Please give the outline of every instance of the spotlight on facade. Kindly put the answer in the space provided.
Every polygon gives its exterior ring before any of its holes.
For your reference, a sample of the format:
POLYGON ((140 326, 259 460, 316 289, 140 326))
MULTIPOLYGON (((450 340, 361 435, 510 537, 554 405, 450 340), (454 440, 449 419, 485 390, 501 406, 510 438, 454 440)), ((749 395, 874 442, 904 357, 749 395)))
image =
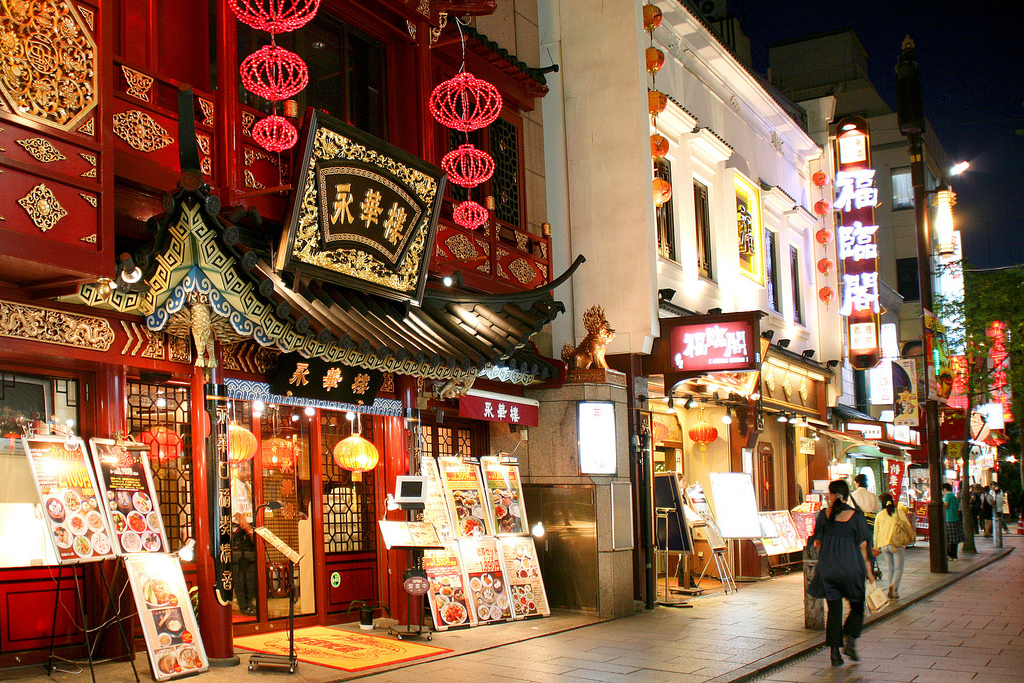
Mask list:
POLYGON ((961 161, 952 166, 949 171, 949 175, 954 176, 958 175, 962 173, 970 168, 970 163, 966 161, 961 161))
POLYGON ((195 558, 195 539, 189 538, 186 542, 177 552, 177 554, 181 561, 186 562, 192 562, 195 558))
POLYGON ((784 413, 781 413, 777 419, 778 423, 784 423, 788 422, 788 419, 784 413))
POLYGON ((722 418, 722 422, 725 424, 730 424, 734 421, 731 415, 729 410, 727 409, 725 414, 724 414, 722 418))
POLYGON ((545 528, 542 522, 537 522, 531 529, 531 534, 536 538, 542 538, 545 534, 545 528))
POLYGON ((314 416, 316 412, 314 407, 310 406, 306 406, 304 409, 304 414, 309 417, 313 417, 314 416))

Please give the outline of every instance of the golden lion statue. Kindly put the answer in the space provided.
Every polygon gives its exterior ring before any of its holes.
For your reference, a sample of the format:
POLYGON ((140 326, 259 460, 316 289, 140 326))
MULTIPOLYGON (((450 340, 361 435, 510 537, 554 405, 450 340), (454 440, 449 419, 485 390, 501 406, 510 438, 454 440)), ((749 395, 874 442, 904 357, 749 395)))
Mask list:
POLYGON ((589 332, 576 349, 568 341, 563 347, 561 356, 571 370, 586 370, 592 367, 610 369, 605 360, 606 347, 615 337, 615 332, 607 321, 602 307, 595 305, 585 312, 583 316, 584 327, 589 332))

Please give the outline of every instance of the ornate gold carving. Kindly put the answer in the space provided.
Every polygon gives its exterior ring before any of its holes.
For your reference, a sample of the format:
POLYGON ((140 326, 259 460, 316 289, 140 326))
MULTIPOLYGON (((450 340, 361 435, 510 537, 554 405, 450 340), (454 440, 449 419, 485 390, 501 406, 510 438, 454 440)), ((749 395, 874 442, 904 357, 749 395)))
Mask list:
POLYGON ((151 331, 144 326, 133 322, 121 321, 122 327, 127 337, 127 341, 121 352, 122 355, 138 356, 141 352, 141 357, 162 360, 165 356, 165 333, 157 331, 151 331))
POLYGON ((149 93, 154 81, 152 77, 123 65, 122 64, 121 68, 126 80, 127 86, 126 94, 146 102, 151 102, 149 93))
POLYGON ((254 175, 249 169, 245 169, 243 174, 245 186, 254 189, 264 189, 264 185, 255 179, 254 175))
POLYGON ((774 393, 776 389, 777 383, 775 373, 773 369, 769 369, 765 376, 765 382, 768 388, 770 393, 774 393))
POLYGON ((525 258, 518 258, 509 264, 508 268, 516 279, 524 285, 536 278, 536 272, 525 258))
POLYGON ((242 131, 245 136, 251 137, 251 130, 255 120, 255 115, 248 112, 242 112, 241 116, 242 120, 242 131))
POLYGON ((97 207, 97 196, 84 193, 79 193, 82 198, 93 207, 97 207))
POLYGON ((527 233, 516 231, 515 234, 516 239, 518 248, 523 251, 528 251, 529 241, 529 237, 527 233))
POLYGON ((95 132, 94 127, 95 118, 89 118, 89 120, 79 127, 77 131, 90 136, 94 136, 95 132))
POLYGON ((65 0, 12 0, 4 3, 0 16, 0 91, 14 112, 31 120, 66 130, 73 129, 96 105, 96 45, 75 9, 65 0))
POLYGON ((92 244, 97 244, 97 233, 93 233, 89 235, 81 238, 80 241, 86 242, 92 244))
POLYGON ((208 156, 211 154, 211 142, 209 136, 203 134, 197 133, 196 137, 198 146, 200 151, 204 154, 208 156))
POLYGON ((61 311, 17 303, 0 301, 0 337, 16 338, 100 351, 107 351, 113 343, 115 335, 107 320, 102 318, 72 314, 61 311))
POLYGON ((417 33, 417 29, 416 25, 412 22, 406 19, 406 28, 408 33, 413 40, 415 40, 417 33))
POLYGON ((574 349, 571 343, 566 342, 561 353, 562 360, 566 362, 571 370, 586 370, 592 367, 608 369, 605 354, 606 347, 615 337, 615 332, 607 321, 602 307, 594 305, 584 313, 583 320, 584 326, 588 333, 579 346, 574 349))
POLYGON ((496 271, 499 277, 508 280, 512 279, 505 272, 500 263, 501 262, 496 262, 496 271))
POLYGON ((541 242, 540 245, 541 250, 542 258, 547 259, 548 255, 548 246, 546 242, 541 242))
POLYGON ((479 254, 471 241, 462 234, 456 233, 446 239, 444 243, 455 257, 461 260, 470 260, 478 258, 479 254))
POLYGON ((15 141, 21 146, 32 156, 37 160, 44 163, 48 163, 67 159, 54 145, 44 138, 29 138, 15 141))
POLYGON ((67 211, 62 207, 53 193, 46 185, 41 183, 35 187, 24 197, 16 201, 25 209, 33 223, 44 232, 53 228, 57 222, 67 215, 67 211))
POLYGON ((806 379, 802 379, 798 391, 800 396, 803 403, 806 405, 808 401, 809 397, 809 387, 806 379))
POLYGON ((81 15, 83 19, 88 26, 91 31, 94 31, 94 12, 90 9, 89 9, 80 5, 77 8, 81 15))
POLYGON ((83 153, 79 152, 79 156, 80 156, 88 163, 93 167, 97 167, 97 157, 92 154, 83 153))
POLYGON ((172 144, 174 140, 163 127, 158 124, 152 117, 145 113, 137 110, 128 110, 114 115, 113 132, 134 149, 145 152, 152 152, 172 144))
POLYGON ((203 174, 208 176, 212 176, 212 160, 208 157, 204 157, 201 161, 200 165, 200 169, 203 174))
POLYGON ((169 361, 176 362, 191 363, 191 346, 188 337, 177 337, 171 336, 168 340, 169 361))
POLYGON ((384 393, 393 394, 395 393, 394 373, 385 373, 382 379, 382 383, 379 391, 384 393))
POLYGON ((429 0, 420 0, 417 11, 428 18, 430 15, 430 4, 429 0))
POLYGON ((793 386, 791 376, 787 372, 783 382, 783 390, 787 400, 789 400, 793 390, 793 386))
POLYGON ((215 111, 213 103, 203 98, 198 98, 199 104, 204 117, 203 125, 213 126, 215 122, 214 115, 215 111))

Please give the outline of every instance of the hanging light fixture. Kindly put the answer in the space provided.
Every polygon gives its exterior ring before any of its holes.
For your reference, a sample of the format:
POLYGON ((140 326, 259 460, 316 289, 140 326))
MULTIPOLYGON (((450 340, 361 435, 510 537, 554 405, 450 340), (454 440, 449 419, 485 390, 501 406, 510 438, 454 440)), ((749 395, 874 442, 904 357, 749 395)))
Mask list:
POLYGON ((251 133, 254 140, 262 147, 268 151, 277 153, 293 147, 298 139, 298 134, 294 126, 284 117, 275 114, 262 119, 253 126, 251 133))
POLYGON ((374 444, 363 438, 358 434, 354 434, 338 442, 333 449, 333 457, 337 465, 343 469, 355 472, 365 472, 375 468, 379 459, 379 454, 374 444))
POLYGON ((261 443, 261 461, 263 469, 286 469, 291 467, 295 459, 295 447, 293 441, 280 437, 268 438, 261 443))
POLYGON ((319 7, 321 0, 229 0, 229 5, 238 19, 256 30, 276 34, 297 30, 313 19, 319 7))
POLYGON ((953 221, 952 208, 956 203, 956 194, 947 186, 942 186, 935 194, 936 217, 935 224, 935 231, 937 242, 937 251, 940 255, 947 256, 952 255, 955 250, 953 239, 954 225, 953 221))
POLYGON ((183 438, 175 431, 165 426, 155 426, 139 435, 139 441, 149 446, 149 455, 151 460, 162 464, 175 460, 180 457, 184 446, 183 438))
POLYGON ((228 426, 228 461, 230 465, 236 465, 251 459, 255 455, 257 444, 256 439, 252 432, 245 428, 239 425, 232 424, 228 426))
POLYGON ((690 427, 688 434, 691 440, 698 444, 701 451, 706 451, 707 445, 718 438, 718 430, 710 424, 704 420, 704 409, 701 407, 697 423, 690 427))
POLYGON ((241 62, 240 71, 243 85, 247 91, 257 96, 270 101, 276 101, 288 99, 301 91, 308 83, 308 68, 299 55, 276 45, 267 45, 248 56, 241 62))
POLYGON ((467 200, 460 203, 453 211, 453 221, 469 230, 474 230, 487 223, 489 219, 489 212, 485 208, 473 200, 467 200))
POLYGON ((497 119, 503 105, 503 101, 498 90, 493 84, 478 78, 466 71, 462 71, 455 76, 439 84, 432 92, 428 101, 428 107, 433 118, 445 127, 464 132, 476 130, 487 126, 497 119))
POLYGON ((495 168, 495 162, 491 156, 469 144, 463 144, 443 157, 441 167, 452 182, 464 188, 471 189, 490 179, 493 175, 495 168))

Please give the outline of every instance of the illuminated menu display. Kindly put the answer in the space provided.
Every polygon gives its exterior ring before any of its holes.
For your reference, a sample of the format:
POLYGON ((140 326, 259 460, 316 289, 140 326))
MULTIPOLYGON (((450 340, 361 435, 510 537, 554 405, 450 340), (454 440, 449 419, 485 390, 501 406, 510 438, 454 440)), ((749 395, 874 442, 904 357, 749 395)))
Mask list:
POLYGON ((611 402, 580 402, 578 410, 578 422, 580 469, 581 474, 598 474, 613 475, 617 472, 614 406, 611 402))

